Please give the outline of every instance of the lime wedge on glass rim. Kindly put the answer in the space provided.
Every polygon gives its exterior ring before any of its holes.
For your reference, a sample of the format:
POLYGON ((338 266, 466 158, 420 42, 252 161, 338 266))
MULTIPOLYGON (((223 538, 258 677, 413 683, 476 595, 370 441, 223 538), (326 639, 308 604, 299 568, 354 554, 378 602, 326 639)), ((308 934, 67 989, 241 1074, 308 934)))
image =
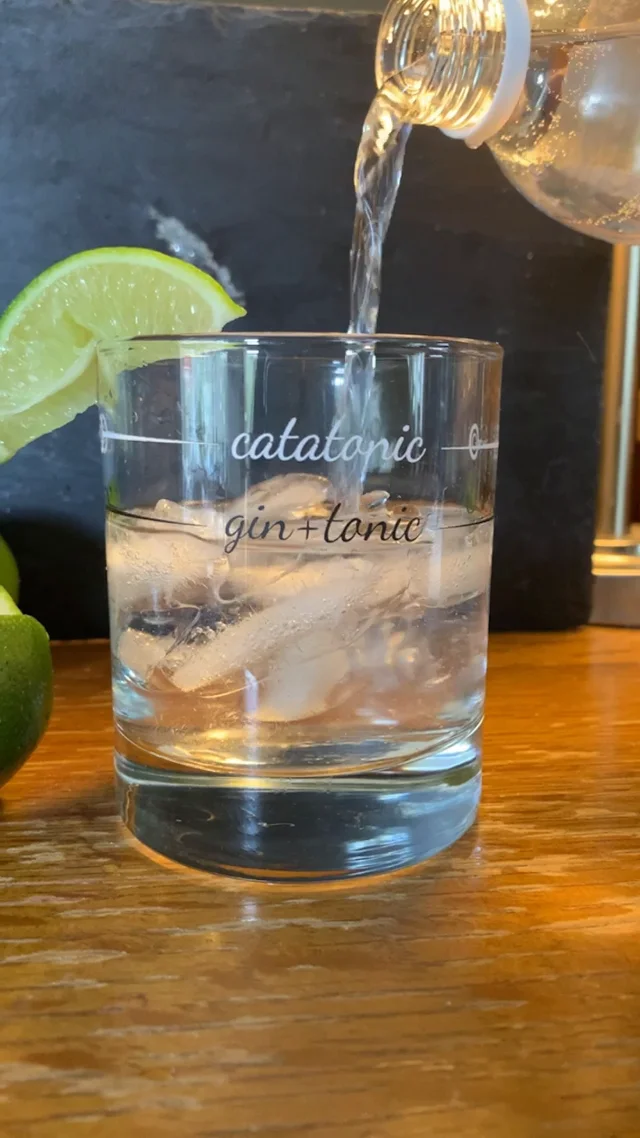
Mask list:
POLYGON ((217 333, 230 321, 245 314, 214 279, 195 267, 176 258, 146 249, 122 247, 90 250, 71 257, 51 267, 29 284, 0 318, 0 462, 5 461, 26 443, 67 423, 97 400, 96 344, 101 340, 124 339, 141 335, 180 335, 217 333))

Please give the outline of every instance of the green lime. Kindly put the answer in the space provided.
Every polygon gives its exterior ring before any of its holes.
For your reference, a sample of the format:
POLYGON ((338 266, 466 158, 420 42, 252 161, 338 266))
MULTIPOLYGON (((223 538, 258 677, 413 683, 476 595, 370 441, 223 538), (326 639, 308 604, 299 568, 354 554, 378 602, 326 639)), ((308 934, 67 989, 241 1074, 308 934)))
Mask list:
POLYGON ((7 781, 36 747, 46 728, 51 711, 53 674, 48 634, 42 625, 32 617, 21 614, 6 590, 0 587, 0 785, 7 781))
POLYGON ((0 587, 4 588, 9 594, 12 599, 17 602, 19 593, 19 575, 17 565, 14 557, 9 547, 0 535, 0 587))
POLYGON ((146 249, 130 248, 106 248, 83 252, 58 263, 39 276, 18 296, 0 319, 0 461, 5 461, 27 442, 68 422, 97 399, 96 342, 145 335, 215 333, 244 312, 209 275, 176 258, 146 249))

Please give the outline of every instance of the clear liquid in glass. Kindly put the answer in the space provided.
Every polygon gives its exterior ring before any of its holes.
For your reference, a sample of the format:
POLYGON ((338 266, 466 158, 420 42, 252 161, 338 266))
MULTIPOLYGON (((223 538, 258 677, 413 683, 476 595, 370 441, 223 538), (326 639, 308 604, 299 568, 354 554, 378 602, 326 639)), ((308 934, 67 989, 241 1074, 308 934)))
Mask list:
MULTIPOLYGON (((240 540, 232 551, 223 528, 228 509, 163 503, 144 515, 109 513, 107 534, 112 628, 115 715, 120 735, 119 750, 158 767, 185 766, 194 770, 304 776, 364 771, 401 764, 442 750, 478 726, 483 702, 492 521, 469 521, 463 510, 449 509, 445 526, 431 530, 427 520, 417 541, 380 540, 381 533, 402 535, 408 503, 383 504, 361 510, 360 532, 346 545, 339 537, 345 523, 339 512, 330 523, 330 504, 306 518, 319 537, 285 547, 279 540, 240 540)), ((411 503, 411 517, 428 518, 425 503, 411 503)))

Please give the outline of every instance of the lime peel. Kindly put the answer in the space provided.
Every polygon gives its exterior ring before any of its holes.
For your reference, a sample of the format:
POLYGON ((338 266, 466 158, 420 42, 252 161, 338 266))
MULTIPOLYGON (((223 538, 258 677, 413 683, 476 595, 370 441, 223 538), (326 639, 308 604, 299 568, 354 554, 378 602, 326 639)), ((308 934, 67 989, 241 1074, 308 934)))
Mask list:
POLYGON ((46 730, 52 707, 53 673, 49 640, 46 630, 36 619, 20 613, 5 589, 0 588, 0 786, 22 765, 35 748, 46 730))

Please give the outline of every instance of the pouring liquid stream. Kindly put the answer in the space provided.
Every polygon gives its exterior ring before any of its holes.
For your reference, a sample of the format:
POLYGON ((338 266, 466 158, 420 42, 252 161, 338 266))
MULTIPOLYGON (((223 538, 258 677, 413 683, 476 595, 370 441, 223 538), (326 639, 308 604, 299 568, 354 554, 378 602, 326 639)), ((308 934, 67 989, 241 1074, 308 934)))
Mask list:
MULTIPOLYGON (((429 69, 426 56, 413 61, 405 73, 397 71, 376 94, 366 117, 355 163, 354 179, 356 196, 356 210, 350 258, 351 270, 350 318, 349 332, 371 335, 376 331, 380 298, 382 253, 384 240, 389 226, 401 180, 406 147, 411 128, 411 105, 429 95, 426 89, 429 69), (421 84, 419 78, 421 70, 426 77, 421 84)), ((569 33, 556 30, 534 30, 532 34, 532 51, 553 44, 569 48, 599 42, 603 43, 636 37, 640 34, 637 24, 621 23, 598 29, 577 29, 569 33)))
MULTIPOLYGON (((406 146, 412 127, 397 116, 383 91, 376 96, 366 117, 356 159, 354 175, 356 207, 350 258, 350 307, 349 334, 374 336, 377 327, 380 299, 383 248, 401 180, 406 146)), ((379 421, 375 382, 375 344, 364 343, 346 349, 343 382, 337 397, 337 413, 347 434, 361 434, 366 441, 374 441, 379 421)), ((353 512, 363 491, 368 471, 364 462, 339 464, 334 474, 338 496, 347 511, 353 512)))
MULTIPOLYGON (((349 333, 374 337, 379 313, 383 246, 399 190, 406 148, 413 121, 427 121, 433 94, 429 87, 433 64, 425 56, 412 61, 406 71, 395 71, 376 94, 366 117, 356 159, 354 175, 356 206, 350 261, 351 276, 349 333)), ((375 437, 378 421, 375 376, 375 346, 365 342, 347 348, 343 384, 338 395, 337 412, 349 434, 358 432, 368 439, 375 437)), ((534 29, 531 42, 532 58, 544 59, 550 47, 556 46, 569 52, 596 43, 605 44, 638 36, 638 25, 621 23, 595 29, 549 30, 534 29)), ((340 497, 350 508, 354 507, 364 487, 368 472, 363 464, 352 463, 335 470, 335 478, 340 497)), ((493 88, 479 89, 475 50, 470 50, 468 84, 477 92, 478 104, 491 102, 493 88)), ((461 91, 467 78, 463 74, 461 91)))

